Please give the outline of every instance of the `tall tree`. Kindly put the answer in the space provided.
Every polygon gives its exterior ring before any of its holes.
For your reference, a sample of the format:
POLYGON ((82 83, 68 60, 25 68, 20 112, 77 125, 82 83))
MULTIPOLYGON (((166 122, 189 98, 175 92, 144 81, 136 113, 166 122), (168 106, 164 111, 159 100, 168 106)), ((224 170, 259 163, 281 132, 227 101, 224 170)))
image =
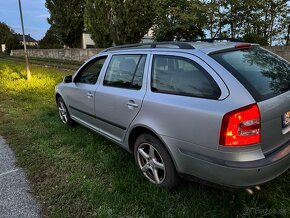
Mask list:
POLYGON ((138 0, 140 1, 132 0, 86 0, 86 7, 84 16, 85 22, 85 26, 88 32, 92 34, 92 38, 95 42, 97 47, 107 47, 113 44, 117 44, 117 45, 129 43, 135 43, 139 42, 142 38, 148 31, 152 27, 155 16, 155 0, 138 0))
POLYGON ((48 22, 50 23, 52 27, 55 31, 57 37, 60 42, 69 47, 81 47, 81 36, 84 30, 84 21, 83 17, 85 5, 85 0, 72 0, 68 1, 62 0, 46 0, 45 4, 50 13, 50 18, 48 18, 48 22))
POLYGON ((269 17, 268 28, 268 34, 269 44, 272 45, 272 42, 277 39, 277 38, 284 29, 283 28, 283 22, 286 18, 289 13, 289 1, 287 0, 272 0, 274 1, 270 1, 269 17))
POLYGON ((210 32, 211 37, 223 35, 237 38, 240 37, 250 41, 259 43, 263 45, 272 44, 274 40, 277 44, 277 40, 283 38, 287 41, 288 29, 289 18, 285 19, 289 16, 289 0, 262 0, 258 1, 254 0, 246 0, 242 1, 236 0, 201 0, 206 7, 207 22, 206 31, 210 32))
POLYGON ((154 38, 158 41, 167 40, 165 41, 176 40, 180 40, 182 39, 187 40, 194 39, 198 37, 203 37, 204 33, 202 29, 205 24, 205 15, 203 12, 203 6, 200 1, 196 0, 190 0, 192 1, 184 0, 157 0, 157 16, 153 30, 154 30, 154 38))
POLYGON ((211 34, 211 37, 218 37, 222 36, 224 37, 241 38, 244 34, 244 30, 250 21, 249 17, 251 17, 251 13, 254 12, 253 7, 256 7, 251 3, 256 3, 252 0, 247 0, 243 1, 235 0, 203 0, 202 2, 206 5, 207 11, 206 9, 207 21, 207 30, 209 30, 211 34))
POLYGON ((284 18, 282 25, 282 28, 283 30, 281 34, 281 39, 282 43, 280 44, 289 45, 290 45, 290 9, 288 9, 289 11, 288 15, 284 18), (283 42, 284 40, 284 44, 283 42))
POLYGON ((12 34, 12 31, 8 25, 3 22, 0 22, 0 43, 3 44, 4 44, 8 36, 12 34))
POLYGON ((208 30, 210 34, 210 38, 212 38, 216 35, 220 28, 219 27, 221 26, 220 21, 222 20, 221 17, 221 9, 219 4, 220 2, 220 0, 204 0, 206 1, 202 1, 202 3, 206 9, 205 18, 206 16, 206 24, 205 29, 207 29, 208 30))
POLYGON ((8 26, 8 25, 3 22, 0 22, 0 45, 3 44, 5 44, 6 48, 6 52, 9 53, 13 49, 17 49, 21 48, 20 42, 19 41, 14 34, 16 33, 8 26))
POLYGON ((63 47, 57 37, 54 29, 50 27, 50 29, 48 29, 45 35, 39 42, 39 48, 42 49, 48 49, 61 48, 63 47))
POLYGON ((288 0, 259 0, 261 1, 246 0, 243 9, 244 12, 242 16, 246 18, 243 20, 244 26, 244 35, 249 36, 256 36, 257 42, 259 42, 259 40, 266 41, 266 44, 272 45, 277 39, 285 29, 283 26, 283 22, 289 13, 289 7, 288 0))

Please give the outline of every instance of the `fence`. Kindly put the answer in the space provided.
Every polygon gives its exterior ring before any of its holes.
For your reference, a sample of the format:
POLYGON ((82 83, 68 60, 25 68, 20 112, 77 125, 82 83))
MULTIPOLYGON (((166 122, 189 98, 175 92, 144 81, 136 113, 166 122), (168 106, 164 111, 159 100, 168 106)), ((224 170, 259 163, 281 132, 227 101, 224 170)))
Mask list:
POLYGON ((290 62, 290 46, 265 46, 264 48, 282 57, 288 61, 290 62))
MULTIPOLYGON (((89 58, 98 53, 104 49, 99 49, 95 48, 97 49, 28 49, 28 55, 31 57, 49 58, 53 59, 68 60, 83 61, 89 58)), ((22 50, 11 50, 10 56, 24 56, 24 51, 22 50)))

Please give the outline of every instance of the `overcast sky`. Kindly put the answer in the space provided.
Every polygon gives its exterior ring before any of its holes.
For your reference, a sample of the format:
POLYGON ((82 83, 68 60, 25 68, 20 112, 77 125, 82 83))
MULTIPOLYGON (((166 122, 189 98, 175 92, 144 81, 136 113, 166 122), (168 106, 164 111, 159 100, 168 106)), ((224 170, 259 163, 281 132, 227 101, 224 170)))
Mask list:
MULTIPOLYGON (((37 40, 40 40, 45 34, 50 25, 47 22, 47 17, 49 17, 49 13, 45 6, 45 0, 21 0, 22 4, 22 8, 24 20, 25 30, 25 34, 29 34, 37 40)), ((0 0, 0 22, 4 22, 12 28, 15 32, 20 33, 22 32, 21 27, 20 15, 19 14, 18 0, 0 0)))

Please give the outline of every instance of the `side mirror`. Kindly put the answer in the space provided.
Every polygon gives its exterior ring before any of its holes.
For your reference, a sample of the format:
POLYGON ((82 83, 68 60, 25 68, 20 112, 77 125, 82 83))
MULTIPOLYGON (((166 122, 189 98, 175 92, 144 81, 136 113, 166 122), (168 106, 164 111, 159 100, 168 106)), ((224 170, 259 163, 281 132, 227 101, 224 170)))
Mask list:
POLYGON ((65 76, 63 80, 64 83, 71 83, 72 81, 72 76, 71 75, 69 76, 65 76))

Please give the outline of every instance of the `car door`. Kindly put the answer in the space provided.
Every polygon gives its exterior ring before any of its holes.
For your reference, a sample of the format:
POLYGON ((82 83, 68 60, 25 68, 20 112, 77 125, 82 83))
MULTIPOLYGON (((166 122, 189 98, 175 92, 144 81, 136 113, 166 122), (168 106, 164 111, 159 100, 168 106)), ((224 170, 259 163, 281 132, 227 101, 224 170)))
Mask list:
POLYGON ((113 54, 108 65, 106 72, 103 76, 103 80, 97 90, 95 97, 95 111, 96 115, 99 119, 98 127, 102 130, 102 132, 119 142, 123 141, 127 128, 140 110, 146 90, 145 82, 148 69, 148 63, 149 53, 143 52, 139 53, 121 54, 113 54))
POLYGON ((220 122, 219 111, 224 110, 224 104, 222 100, 228 95, 228 91, 224 83, 214 70, 195 55, 178 52, 159 52, 152 52, 153 57, 152 60, 151 75, 147 78, 148 90, 144 99, 140 116, 142 124, 146 126, 150 126, 155 132, 164 137, 169 137, 188 142, 193 142, 197 145, 210 146, 214 147, 219 140, 219 125, 210 125, 220 122), (212 110, 216 110, 214 114, 212 110), (205 128, 208 132, 204 132, 205 128))
POLYGON ((80 69, 73 79, 73 82, 70 87, 66 90, 67 102, 69 109, 72 118, 86 125, 92 125, 95 114, 94 104, 95 98, 95 94, 97 87, 98 83, 97 82, 101 71, 106 60, 107 56, 102 56, 91 60, 80 69))

